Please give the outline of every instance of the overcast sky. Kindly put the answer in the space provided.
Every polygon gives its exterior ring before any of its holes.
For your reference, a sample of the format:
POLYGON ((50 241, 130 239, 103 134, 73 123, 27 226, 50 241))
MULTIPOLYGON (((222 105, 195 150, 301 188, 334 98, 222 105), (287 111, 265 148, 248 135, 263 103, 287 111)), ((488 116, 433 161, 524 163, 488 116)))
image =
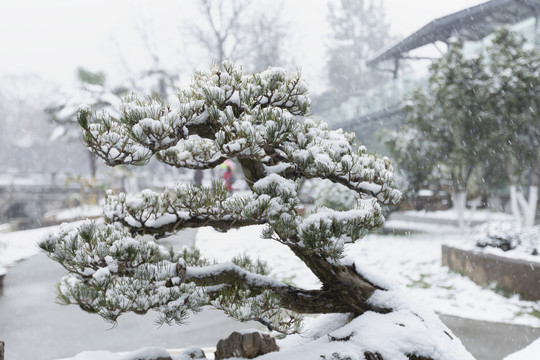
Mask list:
MULTIPOLYGON (((48 79, 64 83, 74 80, 75 69, 80 65, 94 71, 105 70, 112 79, 120 79, 127 68, 136 71, 138 67, 144 67, 149 60, 141 49, 145 47, 136 33, 135 26, 147 26, 153 45, 165 58, 178 59, 178 65, 189 68, 197 65, 195 57, 181 52, 190 44, 167 45, 171 41, 166 37, 179 32, 179 22, 198 21, 193 15, 193 0, 0 0, 0 74, 37 73, 48 79)), ((295 61, 315 88, 322 86, 321 68, 324 63, 324 52, 328 29, 326 22, 327 0, 285 0, 284 4, 286 8, 285 15, 290 21, 290 31, 297 34, 291 46, 295 61)), ((384 0, 391 25, 391 34, 405 36, 418 29, 433 19, 482 2, 481 0, 384 0)))

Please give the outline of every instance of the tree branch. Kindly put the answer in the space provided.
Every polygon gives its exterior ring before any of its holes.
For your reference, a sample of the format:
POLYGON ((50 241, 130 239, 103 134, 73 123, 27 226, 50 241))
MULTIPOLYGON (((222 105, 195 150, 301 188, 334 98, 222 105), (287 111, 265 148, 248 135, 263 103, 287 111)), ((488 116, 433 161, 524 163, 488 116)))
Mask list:
MULTIPOLYGON (((261 293, 265 290, 270 290, 280 296, 283 308, 300 313, 324 313, 347 312, 354 312, 354 310, 350 305, 336 300, 329 290, 306 290, 282 283, 266 276, 251 273, 231 263, 208 266, 203 268, 192 268, 188 267, 186 271, 186 281, 194 283, 199 286, 203 286, 207 287, 225 284, 229 286, 234 286, 250 290, 252 295, 256 295, 261 293)), ((220 289, 213 290, 208 293, 212 297, 218 296, 220 289)))
POLYGON ((145 235, 154 235, 156 239, 165 237, 181 229, 188 228, 196 228, 208 226, 222 232, 226 232, 233 228, 238 228, 246 226, 266 224, 266 220, 246 220, 232 219, 230 220, 206 218, 199 216, 186 219, 177 218, 177 220, 158 226, 133 226, 133 222, 127 221, 124 219, 117 218, 107 219, 111 222, 118 222, 127 227, 132 234, 145 235))

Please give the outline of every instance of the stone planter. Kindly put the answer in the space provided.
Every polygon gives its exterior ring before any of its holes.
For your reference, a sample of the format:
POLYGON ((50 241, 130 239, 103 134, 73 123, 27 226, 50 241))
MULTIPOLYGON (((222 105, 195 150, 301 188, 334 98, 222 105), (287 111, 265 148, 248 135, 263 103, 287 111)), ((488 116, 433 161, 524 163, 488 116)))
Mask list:
POLYGON ((0 295, 2 290, 4 278, 6 274, 6 272, 1 266, 0 269, 0 295))
POLYGON ((507 291, 520 294, 522 298, 529 300, 540 300, 540 261, 537 262, 505 257, 483 252, 479 250, 467 250, 449 246, 443 244, 442 249, 442 265, 447 266, 451 269, 467 276, 480 285, 486 285, 494 282, 504 290, 507 291))

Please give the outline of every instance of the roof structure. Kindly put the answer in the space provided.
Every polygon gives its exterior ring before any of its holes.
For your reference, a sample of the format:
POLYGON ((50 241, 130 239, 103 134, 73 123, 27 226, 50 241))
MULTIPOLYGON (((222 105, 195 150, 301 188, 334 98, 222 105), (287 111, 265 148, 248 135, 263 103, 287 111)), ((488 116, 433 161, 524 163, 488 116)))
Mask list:
POLYGON ((504 24, 515 23, 540 14, 540 0, 492 0, 434 20, 396 44, 382 51, 366 63, 370 67, 376 67, 381 61, 392 60, 396 63, 397 72, 397 61, 406 58, 406 54, 410 51, 438 41, 446 42, 453 37, 473 41, 480 40, 494 31, 496 27, 504 24))

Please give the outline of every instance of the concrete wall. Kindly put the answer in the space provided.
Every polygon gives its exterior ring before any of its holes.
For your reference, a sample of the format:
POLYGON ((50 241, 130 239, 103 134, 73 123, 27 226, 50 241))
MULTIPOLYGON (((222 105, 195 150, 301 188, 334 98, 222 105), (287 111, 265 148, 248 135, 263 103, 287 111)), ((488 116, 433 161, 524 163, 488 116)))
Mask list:
POLYGON ((540 262, 532 262, 484 253, 480 251, 470 251, 443 245, 442 248, 442 264, 453 270, 466 275, 479 285, 485 285, 494 282, 504 290, 520 294, 524 299, 533 300, 540 300, 540 262))

